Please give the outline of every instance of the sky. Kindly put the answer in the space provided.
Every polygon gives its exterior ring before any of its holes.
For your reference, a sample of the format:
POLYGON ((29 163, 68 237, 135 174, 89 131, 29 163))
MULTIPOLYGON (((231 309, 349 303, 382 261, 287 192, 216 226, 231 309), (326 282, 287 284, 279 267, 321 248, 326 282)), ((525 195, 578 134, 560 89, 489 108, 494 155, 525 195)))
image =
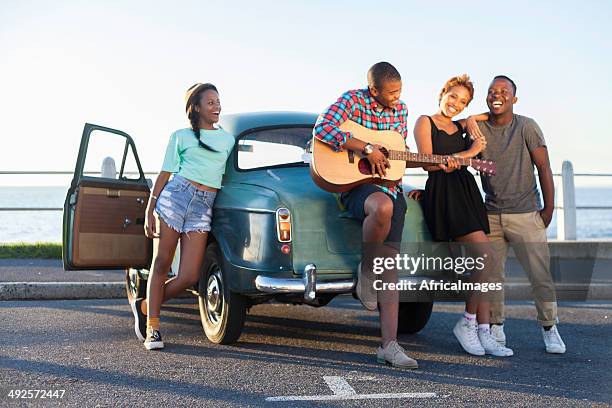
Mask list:
MULTIPOLYGON (((409 105, 409 129, 419 115, 436 113, 439 90, 449 77, 468 72, 475 84, 476 96, 464 114, 486 112, 485 91, 495 74, 509 75, 518 84, 516 113, 534 118, 543 130, 549 149, 553 171, 558 173, 564 160, 572 160, 575 172, 612 173, 612 133, 607 122, 612 112, 612 27, 612 1, 565 1, 461 2, 440 0, 431 6, 422 1, 375 2, 369 1, 176 1, 0 1, 0 170, 73 170, 84 123, 88 122, 123 130, 134 138, 144 170, 158 172, 169 136, 176 129, 189 126, 184 113, 184 91, 195 82, 212 82, 219 88, 224 113, 272 110, 320 112, 346 90, 365 87, 368 67, 379 61, 389 61, 400 71, 403 81, 402 99, 409 105)), ((54 184, 51 177, 40 180, 39 184, 54 184)), ((6 176, 0 175, 0 185, 9 183, 6 176)), ((413 137, 408 146, 415 148, 413 137)))

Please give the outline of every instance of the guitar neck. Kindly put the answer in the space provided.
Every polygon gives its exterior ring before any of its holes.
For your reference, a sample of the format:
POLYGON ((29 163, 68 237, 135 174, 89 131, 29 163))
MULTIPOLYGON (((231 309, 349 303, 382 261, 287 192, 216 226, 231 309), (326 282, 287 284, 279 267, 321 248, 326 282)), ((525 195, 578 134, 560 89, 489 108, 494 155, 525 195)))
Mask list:
MULTIPOLYGON (((389 159, 394 160, 401 160, 411 162, 419 162, 424 163, 437 164, 446 163, 446 157, 448 156, 440 155, 428 154, 414 153, 406 151, 389 151, 389 159)), ((460 158, 456 157, 455 159, 460 165, 465 166, 469 166, 473 163, 470 158, 460 158)))

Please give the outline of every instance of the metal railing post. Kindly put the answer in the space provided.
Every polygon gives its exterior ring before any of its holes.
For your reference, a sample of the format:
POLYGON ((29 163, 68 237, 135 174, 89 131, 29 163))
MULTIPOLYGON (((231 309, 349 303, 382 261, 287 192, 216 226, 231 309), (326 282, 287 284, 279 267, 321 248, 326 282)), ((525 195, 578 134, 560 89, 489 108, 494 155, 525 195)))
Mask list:
POLYGON ((576 205, 575 194, 574 173, 572 163, 569 161, 564 161, 562 165, 562 191, 558 196, 561 201, 558 206, 562 208, 557 215, 557 237, 561 240, 577 240, 576 219, 576 205))

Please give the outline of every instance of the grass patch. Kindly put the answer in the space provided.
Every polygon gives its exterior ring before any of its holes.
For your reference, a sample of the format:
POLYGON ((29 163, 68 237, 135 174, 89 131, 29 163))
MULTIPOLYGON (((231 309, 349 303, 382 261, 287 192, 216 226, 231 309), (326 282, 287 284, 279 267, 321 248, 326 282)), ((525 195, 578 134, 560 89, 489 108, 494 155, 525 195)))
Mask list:
POLYGON ((41 259, 62 259, 62 245, 59 243, 6 243, 4 244, 0 244, 0 259, 16 258, 21 259, 30 259, 34 258, 41 259))

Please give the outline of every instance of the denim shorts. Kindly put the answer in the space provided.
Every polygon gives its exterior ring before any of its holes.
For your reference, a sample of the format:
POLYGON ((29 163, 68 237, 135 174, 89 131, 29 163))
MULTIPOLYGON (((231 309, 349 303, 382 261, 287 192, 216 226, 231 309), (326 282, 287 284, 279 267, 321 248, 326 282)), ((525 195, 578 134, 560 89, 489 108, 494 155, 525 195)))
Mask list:
POLYGON ((199 233, 211 231, 212 214, 212 210, 214 202, 216 196, 216 192, 212 192, 200 190, 183 177, 175 174, 171 180, 166 184, 159 197, 155 206, 155 210, 159 217, 171 228, 180 233, 197 232, 199 233))

